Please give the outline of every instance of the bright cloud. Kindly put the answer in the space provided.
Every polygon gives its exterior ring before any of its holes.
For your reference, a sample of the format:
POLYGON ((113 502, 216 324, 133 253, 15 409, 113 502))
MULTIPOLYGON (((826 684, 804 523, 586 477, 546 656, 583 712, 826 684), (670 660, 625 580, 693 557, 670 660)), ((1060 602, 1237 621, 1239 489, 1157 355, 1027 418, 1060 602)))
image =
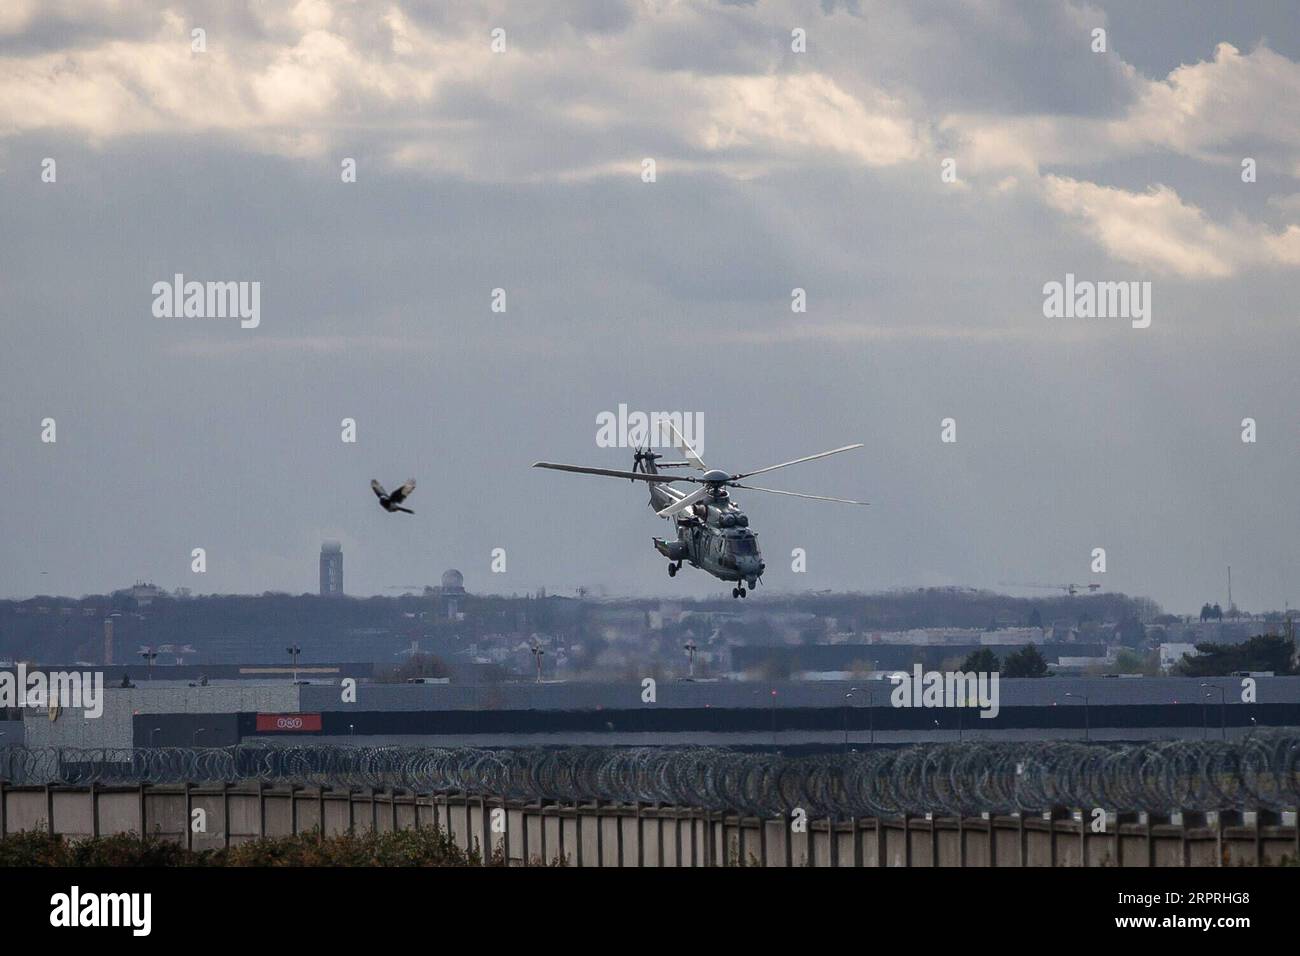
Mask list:
POLYGON ((1079 221, 1087 234, 1105 248, 1112 257, 1161 273, 1193 278, 1225 278, 1253 265, 1300 266, 1300 227, 1290 226, 1278 235, 1257 224, 1239 222, 1224 227, 1211 222, 1201 209, 1184 202, 1173 189, 1159 185, 1142 194, 1058 176, 1045 176, 1042 181, 1044 197, 1049 206, 1079 221))
MULTIPOLYGON (((1190 278, 1222 278, 1252 267, 1296 265, 1296 225, 1278 231, 1247 222, 1216 222, 1164 185, 1133 193, 1087 182, 1086 167, 1162 150, 1221 165, 1254 156, 1262 169, 1300 176, 1300 65, 1262 45, 1247 53, 1220 42, 1209 60, 1178 67, 1163 79, 1148 80, 1126 65, 1112 72, 1131 94, 1120 116, 945 112, 918 94, 926 62, 892 63, 888 83, 874 72, 872 59, 786 54, 788 35, 789 12, 689 3, 627 7, 610 22, 560 6, 511 16, 492 3, 430 15, 392 2, 306 0, 287 6, 253 4, 229 18, 199 17, 179 3, 156 15, 148 5, 123 1, 91 15, 62 0, 44 7, 23 0, 0 17, 0 34, 40 29, 43 17, 82 28, 76 41, 56 50, 40 44, 0 58, 0 138, 59 129, 96 142, 132 135, 227 134, 241 149, 315 158, 362 144, 386 162, 435 174, 496 182, 563 183, 637 174, 643 156, 654 156, 661 170, 751 179, 782 169, 831 165, 884 168, 956 157, 960 190, 975 189, 992 198, 1021 182, 1118 259, 1190 278), (501 20, 512 24, 505 55, 490 51, 490 27, 501 20), (208 18, 207 53, 191 52, 190 29, 208 18), (1042 174, 1062 168, 1081 171, 1072 177, 1042 174)), ((1100 13, 1066 3, 1047 31, 1063 50, 1073 49, 1100 13)), ((895 22, 918 51, 935 25, 895 22)), ((822 20, 849 35, 870 29, 860 18, 837 16, 822 20)), ((995 60, 998 51, 979 47, 975 54, 995 60)), ((816 44, 829 45, 825 33, 814 29, 816 44)))

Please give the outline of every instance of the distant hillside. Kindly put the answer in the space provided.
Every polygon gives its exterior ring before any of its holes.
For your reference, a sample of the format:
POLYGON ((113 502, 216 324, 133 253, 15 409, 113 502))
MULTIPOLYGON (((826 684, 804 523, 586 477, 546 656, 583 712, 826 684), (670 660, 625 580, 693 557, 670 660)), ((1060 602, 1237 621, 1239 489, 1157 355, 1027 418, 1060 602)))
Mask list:
POLYGON ((134 598, 127 592, 79 598, 37 597, 21 601, 0 601, 0 659, 58 662, 103 661, 106 621, 111 621, 115 663, 137 662, 142 645, 159 649, 158 663, 284 663, 288 644, 301 644, 303 660, 396 662, 418 640, 423 651, 443 655, 463 653, 486 635, 560 634, 581 642, 617 620, 629 639, 637 639, 641 618, 663 603, 698 612, 747 617, 746 631, 761 643, 761 615, 809 615, 850 633, 942 627, 974 628, 1149 621, 1161 610, 1151 601, 1113 593, 1024 599, 985 591, 949 589, 923 589, 872 594, 823 594, 756 596, 741 604, 726 597, 699 601, 617 600, 585 601, 561 597, 457 596, 454 619, 438 595, 357 598, 278 594, 134 598))

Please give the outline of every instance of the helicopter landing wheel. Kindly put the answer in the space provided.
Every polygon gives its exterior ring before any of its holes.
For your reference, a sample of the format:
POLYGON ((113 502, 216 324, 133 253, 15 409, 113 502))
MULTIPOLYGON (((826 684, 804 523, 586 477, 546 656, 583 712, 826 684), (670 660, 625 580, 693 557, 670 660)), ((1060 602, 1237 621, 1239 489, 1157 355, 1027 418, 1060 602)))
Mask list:
POLYGON ((678 570, 678 566, 674 563, 670 563, 668 566, 668 573, 670 577, 675 577, 678 570))
POLYGON ((739 588, 733 588, 733 599, 738 598, 740 594, 739 588))
POLYGON ((746 589, 743 587, 739 587, 738 590, 740 598, 745 598, 747 593, 746 589))

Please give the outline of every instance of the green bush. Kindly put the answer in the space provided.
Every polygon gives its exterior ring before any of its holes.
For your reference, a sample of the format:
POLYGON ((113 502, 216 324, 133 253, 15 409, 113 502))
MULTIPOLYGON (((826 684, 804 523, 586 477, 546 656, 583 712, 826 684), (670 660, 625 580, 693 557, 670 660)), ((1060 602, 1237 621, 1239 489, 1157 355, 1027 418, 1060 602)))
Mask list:
MULTIPOLYGON (((380 833, 340 834, 322 838, 318 830, 294 836, 256 839, 226 849, 191 851, 178 842, 130 833, 94 838, 69 839, 37 830, 10 834, 0 842, 0 867, 136 867, 222 866, 241 867, 386 867, 481 866, 483 859, 477 847, 469 853, 458 847, 440 827, 426 827, 419 829, 380 833)), ((499 850, 490 860, 490 865, 504 864, 499 850)))

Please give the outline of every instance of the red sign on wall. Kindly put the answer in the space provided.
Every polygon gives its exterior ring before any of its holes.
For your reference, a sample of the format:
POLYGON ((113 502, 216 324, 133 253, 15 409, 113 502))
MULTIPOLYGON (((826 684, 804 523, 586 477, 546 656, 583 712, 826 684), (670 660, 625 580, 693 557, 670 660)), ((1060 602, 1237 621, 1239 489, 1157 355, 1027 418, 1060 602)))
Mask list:
POLYGON ((322 730, 322 715, 318 713, 286 714, 267 714, 257 713, 256 718, 256 729, 258 733, 271 732, 313 732, 322 730))

